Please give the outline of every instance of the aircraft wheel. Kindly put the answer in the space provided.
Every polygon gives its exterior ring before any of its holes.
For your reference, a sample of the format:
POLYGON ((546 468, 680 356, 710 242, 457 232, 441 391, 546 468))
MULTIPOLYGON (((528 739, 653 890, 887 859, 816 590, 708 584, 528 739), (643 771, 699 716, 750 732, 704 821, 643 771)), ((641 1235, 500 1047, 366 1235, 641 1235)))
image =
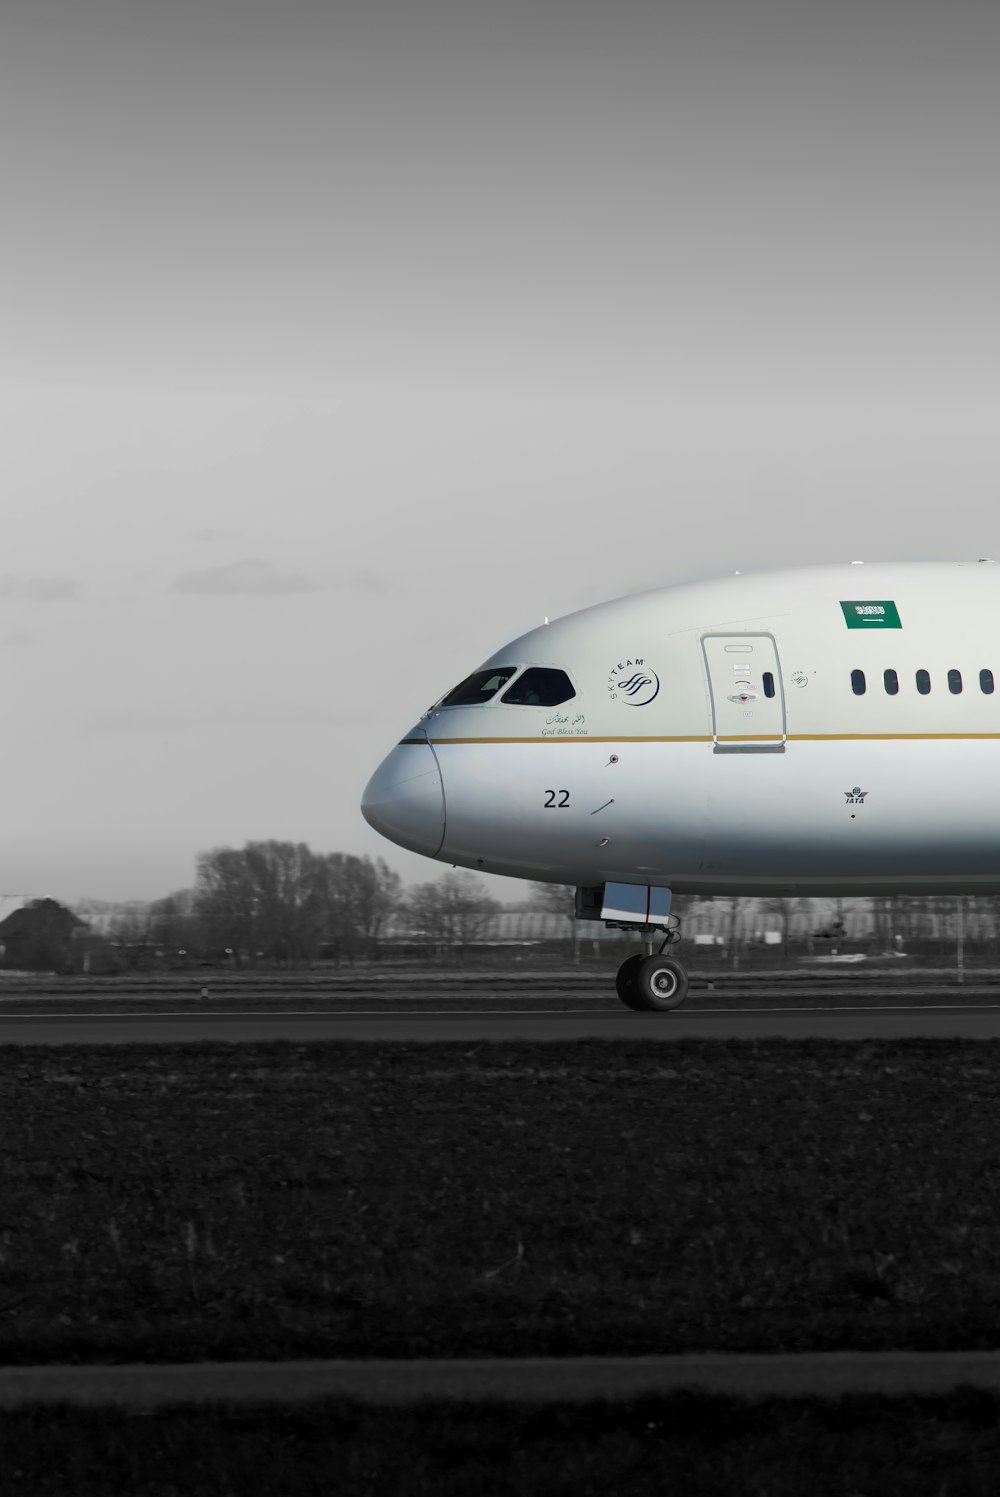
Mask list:
POLYGON ((633 1010, 642 1010, 647 1006, 639 1000, 637 986, 639 969, 644 959, 641 954, 635 954, 626 959, 620 966, 616 975, 616 990, 621 1002, 633 1010))
POLYGON ((686 999, 688 988, 688 975, 679 962, 665 955, 653 955, 640 959, 634 980, 634 998, 639 1001, 630 1002, 629 1006, 654 1011, 668 1011, 678 1008, 686 999))

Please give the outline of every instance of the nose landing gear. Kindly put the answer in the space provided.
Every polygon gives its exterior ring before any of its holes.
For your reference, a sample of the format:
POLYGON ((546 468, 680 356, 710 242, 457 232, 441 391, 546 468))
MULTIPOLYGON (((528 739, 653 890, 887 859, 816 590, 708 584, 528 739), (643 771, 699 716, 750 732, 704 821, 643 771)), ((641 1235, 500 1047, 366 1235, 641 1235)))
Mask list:
POLYGON ((577 886, 575 912, 579 920, 603 920, 606 928, 635 932, 642 941, 643 952, 629 957, 620 966, 616 978, 617 995, 625 1005, 636 1011, 669 1011, 683 1004, 688 988, 688 976, 683 966, 672 957, 665 954, 668 947, 680 940, 679 919, 671 911, 672 892, 667 885, 633 885, 610 882, 605 884, 577 886), (663 936, 659 949, 654 953, 657 931, 663 936))
POLYGON ((623 1004, 636 1011, 668 1011, 678 1008, 686 999, 688 988, 688 977, 682 963, 664 953, 667 947, 680 939, 679 932, 675 927, 668 930, 658 953, 652 953, 653 942, 647 931, 643 933, 644 953, 630 956, 621 965, 616 976, 616 990, 623 1004))

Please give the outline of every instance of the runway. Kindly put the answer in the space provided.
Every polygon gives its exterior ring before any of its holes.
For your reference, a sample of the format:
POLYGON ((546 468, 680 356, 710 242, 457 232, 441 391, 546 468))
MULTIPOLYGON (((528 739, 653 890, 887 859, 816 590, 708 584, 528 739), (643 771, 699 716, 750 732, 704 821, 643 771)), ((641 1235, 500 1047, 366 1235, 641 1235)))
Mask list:
POLYGON ((541 1044, 586 1039, 664 1042, 685 1038, 737 1039, 816 1038, 848 1040, 915 1038, 1000 1039, 999 1006, 867 1007, 829 1009, 706 1009, 659 1014, 636 1014, 625 1009, 550 1011, 339 1012, 321 1014, 288 1010, 267 1013, 147 1011, 133 1014, 69 1013, 0 1015, 0 1044, 55 1045, 153 1043, 362 1041, 369 1043, 527 1040, 541 1044))
POLYGON ((515 1402, 536 1407, 668 1395, 682 1388, 731 1397, 838 1397, 848 1394, 942 1397, 961 1385, 1000 1391, 1000 1353, 989 1349, 927 1352, 685 1353, 672 1355, 473 1358, 410 1360, 383 1359, 161 1364, 80 1364, 0 1367, 0 1409, 57 1404, 152 1411, 178 1404, 303 1404, 321 1398, 346 1398, 383 1407, 434 1400, 515 1402))

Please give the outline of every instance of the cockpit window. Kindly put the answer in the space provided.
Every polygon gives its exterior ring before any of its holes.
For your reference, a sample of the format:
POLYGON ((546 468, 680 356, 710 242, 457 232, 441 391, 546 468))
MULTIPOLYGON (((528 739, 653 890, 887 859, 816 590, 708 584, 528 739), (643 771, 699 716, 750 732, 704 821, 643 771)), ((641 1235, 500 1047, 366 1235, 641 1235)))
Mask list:
POLYGON ((510 679, 515 673, 517 666, 486 669, 476 672, 465 679, 441 700, 440 707, 468 706, 489 701, 510 679))
POLYGON ((572 698, 576 694, 568 676, 560 669, 533 667, 524 671, 504 695, 502 700, 505 704, 550 706, 556 706, 572 698))

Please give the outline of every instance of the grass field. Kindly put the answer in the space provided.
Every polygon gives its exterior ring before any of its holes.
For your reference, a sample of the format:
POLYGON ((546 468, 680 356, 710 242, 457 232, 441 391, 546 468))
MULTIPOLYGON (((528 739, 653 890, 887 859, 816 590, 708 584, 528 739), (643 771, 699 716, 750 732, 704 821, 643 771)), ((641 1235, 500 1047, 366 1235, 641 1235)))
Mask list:
POLYGON ((140 1419, 98 1410, 32 1409, 0 1417, 0 1465, 8 1497, 105 1497, 112 1492, 137 1497, 239 1497, 250 1492, 348 1497, 468 1497, 522 1497, 529 1492, 564 1497, 660 1497, 672 1493, 740 1497, 804 1497, 995 1497, 1000 1475, 1000 1404, 995 1397, 966 1390, 942 1399, 777 1400, 753 1403, 683 1393, 656 1400, 539 1410, 502 1406, 434 1406, 378 1410, 336 1402, 297 1409, 176 1409, 140 1419))
POLYGON ((1000 1345, 1000 1044, 966 1042, 690 1042, 652 1051, 638 1043, 580 1042, 544 1049, 520 1042, 449 1045, 270 1045, 0 1050, 0 1358, 8 1363, 37 1361, 660 1352, 696 1349, 962 1348, 1000 1345))

